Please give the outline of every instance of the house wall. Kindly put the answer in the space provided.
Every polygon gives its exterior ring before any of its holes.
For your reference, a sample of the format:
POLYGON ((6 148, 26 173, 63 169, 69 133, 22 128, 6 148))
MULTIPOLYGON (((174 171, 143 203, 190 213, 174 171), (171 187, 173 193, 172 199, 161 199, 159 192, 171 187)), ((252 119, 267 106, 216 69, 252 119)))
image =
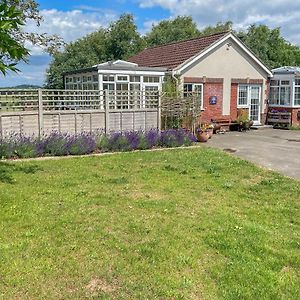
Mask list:
MULTIPOLYGON (((266 108, 267 99, 268 75, 266 71, 264 70, 250 57, 230 38, 227 41, 221 44, 203 57, 200 60, 189 67, 182 72, 182 80, 183 82, 185 77, 196 77, 219 78, 223 79, 222 97, 219 98, 222 103, 222 112, 221 116, 230 118, 236 116, 237 83, 232 83, 232 79, 242 79, 243 81, 252 82, 257 81, 261 82, 262 87, 261 104, 261 112, 263 113, 266 108)), ((211 105, 210 107, 206 109, 211 109, 211 105)))

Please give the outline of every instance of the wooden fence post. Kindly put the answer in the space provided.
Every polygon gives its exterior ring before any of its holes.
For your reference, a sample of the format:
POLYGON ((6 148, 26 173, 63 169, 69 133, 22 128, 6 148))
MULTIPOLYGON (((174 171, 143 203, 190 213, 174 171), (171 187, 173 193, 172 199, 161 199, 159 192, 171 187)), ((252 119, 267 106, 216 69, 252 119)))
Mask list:
POLYGON ((110 124, 108 123, 110 122, 109 117, 110 117, 109 112, 109 94, 108 90, 105 90, 104 93, 105 110, 105 134, 108 134, 110 130, 109 127, 110 124))
POLYGON ((43 133, 44 122, 43 109, 43 104, 42 93, 42 89, 38 89, 38 116, 39 132, 39 137, 41 137, 43 133))

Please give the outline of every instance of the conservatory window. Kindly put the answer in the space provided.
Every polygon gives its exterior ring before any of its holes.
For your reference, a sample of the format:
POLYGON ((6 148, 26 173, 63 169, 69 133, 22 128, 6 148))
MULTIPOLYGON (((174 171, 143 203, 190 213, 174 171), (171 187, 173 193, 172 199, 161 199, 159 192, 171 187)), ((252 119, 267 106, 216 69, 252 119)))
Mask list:
POLYGON ((108 82, 113 82, 115 80, 114 75, 103 75, 103 81, 108 82))
POLYGON ((144 76, 143 81, 147 83, 159 83, 159 77, 157 76, 144 76))
POLYGON ((291 90, 290 81, 288 80, 271 80, 270 85, 270 95, 269 104, 272 105, 290 106, 291 104, 291 90))
POLYGON ((294 101, 294 105, 298 105, 296 106, 300 105, 300 78, 296 78, 295 81, 295 88, 294 101))

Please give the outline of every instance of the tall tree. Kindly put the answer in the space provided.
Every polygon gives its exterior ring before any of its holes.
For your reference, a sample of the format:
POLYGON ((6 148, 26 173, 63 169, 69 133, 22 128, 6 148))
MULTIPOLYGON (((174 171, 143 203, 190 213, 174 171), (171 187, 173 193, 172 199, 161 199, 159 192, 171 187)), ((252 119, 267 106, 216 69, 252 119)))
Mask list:
POLYGON ((108 29, 107 33, 107 37, 106 41, 107 45, 106 49, 107 53, 107 57, 111 59, 125 59, 133 55, 142 50, 145 46, 144 42, 137 30, 137 27, 135 23, 132 15, 128 14, 123 14, 116 22, 112 23, 108 29))
POLYGON ((280 28, 271 29, 265 25, 252 25, 244 32, 239 32, 238 35, 241 39, 269 68, 274 68, 286 65, 300 66, 300 47, 291 44, 282 37, 280 32, 280 28))
POLYGON ((47 73, 46 87, 50 88, 62 88, 63 86, 62 74, 65 72, 88 67, 108 60, 125 59, 138 52, 144 48, 144 42, 138 32, 132 15, 124 14, 115 22, 111 23, 107 29, 101 28, 97 31, 86 36, 66 46, 63 51, 58 51, 54 54, 47 73))
POLYGON ((232 29, 233 24, 232 21, 227 21, 225 22, 218 22, 216 25, 212 26, 208 26, 201 30, 200 35, 202 36, 209 35, 222 32, 233 30, 232 29))
POLYGON ((146 42, 149 47, 155 46, 172 42, 198 37, 200 34, 196 24, 190 16, 179 16, 172 20, 164 20, 160 22, 156 25, 153 25, 151 30, 145 37, 146 42))

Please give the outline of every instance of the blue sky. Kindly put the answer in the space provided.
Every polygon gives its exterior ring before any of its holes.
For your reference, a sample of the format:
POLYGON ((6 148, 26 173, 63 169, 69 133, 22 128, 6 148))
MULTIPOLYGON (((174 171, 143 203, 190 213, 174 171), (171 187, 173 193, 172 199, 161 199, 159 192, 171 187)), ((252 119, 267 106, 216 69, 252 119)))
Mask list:
MULTIPOLYGON (((161 0, 72 0, 36 0, 40 5, 40 11, 44 18, 42 25, 38 28, 32 23, 27 24, 25 30, 42 33, 59 34, 67 43, 96 30, 101 26, 106 27, 123 13, 132 13, 135 17, 138 30, 143 34, 150 30, 152 25, 164 19, 174 18, 179 15, 188 15, 192 16, 199 28, 214 24, 219 21, 233 20, 235 29, 245 29, 251 24, 266 24, 271 27, 281 27, 283 36, 292 43, 300 45, 300 1, 290 0, 263 0, 259 1, 255 0, 161 0)), ((39 48, 29 45, 31 55, 28 64, 23 63, 19 65, 20 74, 11 73, 5 78, 0 76, 0 86, 12 86, 25 83, 42 85, 45 79, 46 70, 51 58, 39 48)))

